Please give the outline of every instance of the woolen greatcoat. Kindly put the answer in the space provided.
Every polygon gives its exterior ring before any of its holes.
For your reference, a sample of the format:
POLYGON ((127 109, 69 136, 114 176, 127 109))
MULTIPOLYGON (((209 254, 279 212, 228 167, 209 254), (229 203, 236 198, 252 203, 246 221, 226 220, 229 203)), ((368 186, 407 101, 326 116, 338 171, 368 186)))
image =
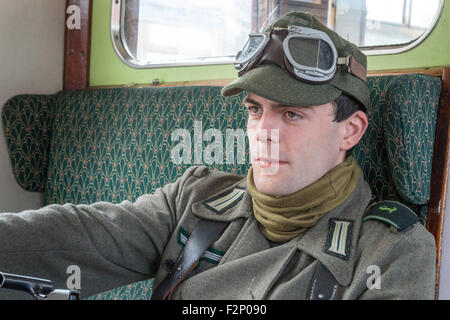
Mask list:
MULTIPOLYGON (((419 222, 400 233, 383 222, 373 220, 361 222, 371 198, 371 190, 362 175, 354 192, 343 204, 328 213, 314 226, 299 236, 283 244, 275 245, 263 236, 253 215, 251 198, 246 188, 246 177, 210 170, 204 166, 189 168, 178 180, 159 189, 154 194, 141 196, 133 203, 127 201, 117 204, 101 202, 90 205, 50 205, 38 210, 0 214, 0 271, 51 279, 57 288, 66 288, 69 266, 74 265, 80 268, 82 297, 155 276, 155 287, 166 277, 195 226, 202 219, 230 222, 218 240, 211 244, 197 268, 174 291, 171 299, 305 299, 318 260, 327 268, 343 288, 342 299, 433 299, 435 275, 435 239, 419 222)), ((0 289, 0 298, 20 297, 12 291, 0 289)))

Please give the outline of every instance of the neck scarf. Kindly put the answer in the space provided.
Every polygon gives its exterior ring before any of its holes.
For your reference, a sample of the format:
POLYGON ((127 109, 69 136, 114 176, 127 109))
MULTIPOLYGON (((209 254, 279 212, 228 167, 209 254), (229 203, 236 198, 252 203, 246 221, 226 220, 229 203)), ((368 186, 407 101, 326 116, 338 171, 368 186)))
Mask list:
POLYGON ((279 197, 272 196, 259 192, 254 185, 252 166, 247 174, 247 186, 252 199, 254 215, 258 222, 262 233, 270 240, 277 242, 286 242, 294 238, 313 226, 319 221, 322 216, 339 206, 349 197, 356 187, 362 171, 357 162, 354 158, 350 156, 345 161, 338 165, 316 181, 308 186, 290 195, 279 197))

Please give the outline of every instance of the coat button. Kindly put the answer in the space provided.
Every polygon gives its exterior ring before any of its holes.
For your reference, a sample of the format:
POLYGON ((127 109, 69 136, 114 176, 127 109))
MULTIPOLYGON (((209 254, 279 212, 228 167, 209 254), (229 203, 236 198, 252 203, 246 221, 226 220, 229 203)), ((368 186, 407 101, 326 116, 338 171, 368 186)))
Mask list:
POLYGON ((168 272, 172 271, 172 270, 174 266, 174 262, 172 260, 168 259, 164 261, 163 265, 163 269, 168 272))

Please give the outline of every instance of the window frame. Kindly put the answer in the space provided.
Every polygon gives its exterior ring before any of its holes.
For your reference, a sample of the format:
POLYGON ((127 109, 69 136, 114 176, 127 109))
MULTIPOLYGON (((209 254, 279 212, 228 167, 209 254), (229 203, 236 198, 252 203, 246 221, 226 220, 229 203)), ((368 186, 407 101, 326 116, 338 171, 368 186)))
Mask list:
MULTIPOLYGON (((154 63, 142 62, 134 58, 126 44, 123 24, 125 13, 125 0, 111 0, 111 22, 110 29, 111 39, 115 52, 124 63, 129 66, 136 69, 148 69, 187 66, 219 65, 224 64, 234 64, 234 56, 225 56, 221 57, 188 59, 171 62, 156 62, 154 63)), ((418 38, 406 43, 393 45, 369 46, 364 46, 358 47, 368 56, 398 54, 408 51, 414 48, 424 41, 431 33, 434 29, 442 14, 444 0, 440 0, 438 11, 433 19, 429 28, 418 38)), ((335 1, 330 0, 330 3, 335 1)))
POLYGON ((438 11, 435 15, 429 27, 422 35, 417 38, 405 43, 401 44, 390 45, 370 46, 360 46, 359 48, 368 56, 395 54, 403 53, 410 50, 414 48, 424 41, 434 29, 442 14, 443 6, 445 0, 440 0, 438 11))
POLYGON ((125 64, 133 68, 140 69, 165 68, 169 67, 192 66, 214 65, 227 64, 233 64, 235 56, 236 55, 219 57, 188 59, 181 60, 174 62, 166 62, 144 63, 134 58, 126 44, 123 24, 125 13, 125 0, 111 0, 111 28, 110 26, 112 44, 116 53, 125 64))

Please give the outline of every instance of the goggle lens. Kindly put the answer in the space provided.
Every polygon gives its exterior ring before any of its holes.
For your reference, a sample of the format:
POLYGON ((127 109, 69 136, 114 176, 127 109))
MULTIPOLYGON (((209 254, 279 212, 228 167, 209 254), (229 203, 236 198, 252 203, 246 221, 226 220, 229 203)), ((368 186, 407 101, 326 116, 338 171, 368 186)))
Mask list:
POLYGON ((328 70, 332 68, 335 62, 334 60, 335 58, 331 46, 326 42, 320 39, 312 39, 297 37, 291 37, 288 42, 288 47, 292 58, 297 65, 306 67, 311 68, 319 68, 323 70, 328 70))
POLYGON ((333 51, 331 47, 327 42, 320 40, 319 55, 319 61, 318 66, 320 69, 327 70, 331 69, 336 62, 337 58, 337 57, 334 56, 333 51))
POLYGON ((236 63, 241 64, 241 63, 245 63, 247 61, 255 55, 257 51, 259 51, 265 41, 266 37, 263 35, 251 34, 246 44, 242 50, 236 58, 236 63))

